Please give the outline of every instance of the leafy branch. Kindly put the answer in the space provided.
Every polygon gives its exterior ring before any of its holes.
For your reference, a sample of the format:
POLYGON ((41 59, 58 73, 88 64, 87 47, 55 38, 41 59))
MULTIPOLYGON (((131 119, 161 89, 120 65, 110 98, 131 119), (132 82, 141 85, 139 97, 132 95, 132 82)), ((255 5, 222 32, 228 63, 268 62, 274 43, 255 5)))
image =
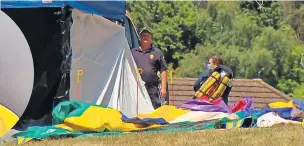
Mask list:
POLYGON ((257 0, 254 1, 260 6, 258 6, 258 10, 262 11, 266 10, 265 9, 263 5, 263 0, 261 1, 261 5, 257 0))

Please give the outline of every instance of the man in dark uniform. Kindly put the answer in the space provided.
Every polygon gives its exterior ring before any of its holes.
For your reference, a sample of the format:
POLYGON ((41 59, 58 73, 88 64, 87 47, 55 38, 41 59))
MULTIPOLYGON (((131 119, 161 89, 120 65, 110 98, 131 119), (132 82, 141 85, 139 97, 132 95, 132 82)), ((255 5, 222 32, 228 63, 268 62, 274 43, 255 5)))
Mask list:
POLYGON ((165 87, 167 86, 167 64, 164 58, 162 51, 153 45, 152 44, 152 32, 145 28, 140 32, 140 47, 138 48, 133 48, 131 51, 138 68, 142 70, 141 77, 144 82, 145 82, 145 86, 151 99, 154 108, 156 109, 161 106, 162 102, 162 101, 159 97, 164 98, 162 99, 166 98, 167 92, 165 87), (159 92, 159 87, 158 89, 159 82, 159 78, 157 74, 159 70, 161 74, 161 87, 165 88, 161 88, 161 92, 159 92))

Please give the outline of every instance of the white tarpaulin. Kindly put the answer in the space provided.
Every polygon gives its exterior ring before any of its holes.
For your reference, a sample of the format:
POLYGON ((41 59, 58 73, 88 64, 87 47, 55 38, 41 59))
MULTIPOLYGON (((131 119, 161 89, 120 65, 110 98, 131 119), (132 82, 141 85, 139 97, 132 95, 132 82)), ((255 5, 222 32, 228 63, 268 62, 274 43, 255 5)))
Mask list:
MULTIPOLYGON (((136 65, 134 61, 125 36, 125 32, 124 28, 100 16, 85 13, 81 11, 74 9, 72 13, 73 23, 71 30, 71 44, 73 57, 72 59, 71 82, 71 87, 70 94, 71 100, 78 100, 90 103, 95 103, 108 106, 119 110, 127 116, 132 117, 137 114, 137 93, 136 70, 136 65), (77 81, 78 77, 80 78, 79 82, 77 81), (78 76, 79 73, 83 75, 78 76)), ((145 113, 152 112, 154 109, 148 94, 140 77, 140 81, 138 92, 138 113, 145 113)))
POLYGON ((32 92, 34 79, 34 67, 33 60, 30 48, 28 43, 25 37, 20 29, 14 21, 6 14, 0 10, 0 50, 1 54, 0 61, 0 137, 10 130, 18 121, 24 112, 27 106, 32 92))
POLYGON ((301 124, 301 122, 289 120, 284 119, 277 114, 273 112, 268 112, 270 113, 267 113, 261 116, 257 119, 257 127, 269 127, 273 126, 277 124, 301 124))

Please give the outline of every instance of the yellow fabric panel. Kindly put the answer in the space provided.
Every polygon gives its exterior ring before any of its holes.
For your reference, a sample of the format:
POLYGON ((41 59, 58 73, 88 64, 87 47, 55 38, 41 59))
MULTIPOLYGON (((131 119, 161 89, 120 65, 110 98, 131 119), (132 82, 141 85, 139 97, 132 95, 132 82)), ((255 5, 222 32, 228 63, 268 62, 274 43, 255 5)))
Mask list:
POLYGON ((285 102, 278 101, 280 102, 275 102, 268 104, 270 108, 286 108, 291 107, 292 108, 296 108, 296 107, 293 103, 293 101, 285 102))
POLYGON ((168 105, 164 105, 160 107, 151 113, 147 114, 138 114, 137 117, 141 119, 146 118, 162 118, 168 122, 169 123, 177 118, 182 115, 188 112, 190 112, 189 110, 185 110, 176 108, 175 106, 168 105))
POLYGON ((240 128, 242 125, 243 120, 242 122, 242 120, 238 120, 237 122, 236 120, 236 125, 235 126, 236 128, 240 128))
POLYGON ((0 103, 0 137, 4 136, 14 125, 18 122, 19 118, 16 114, 7 108, 3 106, 0 103))
POLYGON ((30 141, 31 140, 33 139, 31 138, 18 137, 17 140, 17 142, 19 145, 24 144, 30 141))
POLYGON ((71 127, 65 124, 57 124, 59 125, 55 125, 55 127, 64 129, 70 131, 77 131, 75 130, 71 127))
POLYGON ((111 131, 117 131, 126 132, 139 130, 162 126, 160 125, 146 125, 130 123, 126 123, 122 121, 122 117, 121 112, 115 109, 106 108, 102 108, 95 106, 90 106, 81 116, 77 117, 70 117, 65 119, 63 124, 57 125, 56 127, 64 128, 65 129, 71 131, 94 131, 101 132, 107 129, 111 131))
POLYGON ((230 121, 226 123, 226 129, 233 129, 234 124, 233 121, 230 121))
POLYGON ((104 131, 104 129, 110 126, 111 126, 114 128, 111 130, 115 130, 114 127, 117 129, 122 129, 123 123, 121 119, 121 113, 118 111, 113 109, 107 108, 102 108, 94 106, 91 106, 85 111, 84 112, 81 116, 77 117, 71 117, 67 118, 64 120, 64 124, 75 128, 83 131, 84 130, 104 131))
POLYGON ((226 123, 226 129, 233 129, 240 128, 242 126, 242 122, 244 121, 241 120, 238 120, 234 121, 230 121, 226 123))

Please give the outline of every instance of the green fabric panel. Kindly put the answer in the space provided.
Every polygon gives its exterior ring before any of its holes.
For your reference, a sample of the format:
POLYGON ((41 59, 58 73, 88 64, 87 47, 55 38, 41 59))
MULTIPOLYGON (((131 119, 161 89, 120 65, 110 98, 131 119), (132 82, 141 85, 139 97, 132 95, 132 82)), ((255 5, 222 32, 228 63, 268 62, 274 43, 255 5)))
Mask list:
MULTIPOLYGON (((124 132, 106 132, 98 133, 84 134, 77 137, 81 137, 98 136, 111 136, 115 135, 116 136, 129 134, 146 133, 159 133, 176 132, 191 131, 200 130, 215 129, 214 126, 216 124, 212 123, 210 123, 203 126, 193 125, 188 125, 188 127, 183 127, 179 128, 173 127, 165 127, 161 129, 152 129, 144 131, 138 132, 122 133, 124 132)), ((185 126, 184 124, 183 126, 185 126)))
MULTIPOLYGON (((245 116, 244 112, 240 111, 235 113, 234 113, 237 117, 235 118, 240 119, 246 118, 245 117, 245 116)), ((224 123, 231 121, 232 121, 232 120, 226 117, 222 118, 219 122, 224 123)))
MULTIPOLYGON (((62 137, 66 136, 73 137, 77 137, 82 138, 80 137, 99 136, 121 135, 129 134, 142 133, 168 132, 178 132, 189 131, 202 130, 217 129, 224 125, 225 126, 226 123, 221 121, 209 121, 205 122, 194 122, 196 123, 188 122, 184 122, 173 124, 166 125, 159 128, 155 128, 136 132, 125 133, 121 132, 101 132, 97 133, 92 131, 92 133, 88 133, 91 131, 83 132, 70 132, 66 130, 52 126, 44 127, 31 127, 26 130, 26 131, 15 134, 14 137, 22 136, 26 138, 41 139, 43 139, 53 137, 62 137)), ((235 122, 238 120, 231 120, 229 121, 235 122)), ((234 128, 238 128, 240 127, 236 127, 234 128)), ((245 119, 244 117, 242 120, 245 119)))
MULTIPOLYGON (((72 133, 64 129, 54 127, 54 126, 39 127, 33 126, 34 127, 29 127, 26 131, 20 132, 12 136, 17 137, 21 136, 27 138, 42 139, 50 137, 57 137, 68 134, 70 134, 72 133)), ((73 133, 76 134, 78 133, 73 133)))
POLYGON ((151 129, 143 131, 137 132, 124 133, 122 132, 102 132, 96 133, 92 131, 92 133, 88 133, 91 131, 83 132, 71 132, 67 130, 59 128, 53 126, 41 127, 29 127, 26 131, 15 134, 14 137, 18 137, 21 136, 27 138, 39 139, 43 139, 53 137, 59 137, 63 136, 78 137, 98 136, 117 135, 133 134, 138 133, 160 132, 171 132, 186 131, 190 131, 208 129, 214 129, 214 123, 201 123, 197 124, 197 125, 190 122, 181 122, 183 123, 174 124, 160 128, 151 129))
POLYGON ((76 117, 81 116, 84 111, 89 107, 92 106, 96 106, 104 108, 108 108, 108 107, 100 105, 90 104, 78 101, 64 101, 60 103, 53 109, 52 116, 56 123, 63 123, 64 119, 71 117, 76 117))
POLYGON ((116 132, 103 132, 99 133, 93 133, 83 134, 76 137, 78 138, 82 138, 94 136, 108 136, 119 135, 132 134, 136 134, 134 133, 130 133, 116 132))

